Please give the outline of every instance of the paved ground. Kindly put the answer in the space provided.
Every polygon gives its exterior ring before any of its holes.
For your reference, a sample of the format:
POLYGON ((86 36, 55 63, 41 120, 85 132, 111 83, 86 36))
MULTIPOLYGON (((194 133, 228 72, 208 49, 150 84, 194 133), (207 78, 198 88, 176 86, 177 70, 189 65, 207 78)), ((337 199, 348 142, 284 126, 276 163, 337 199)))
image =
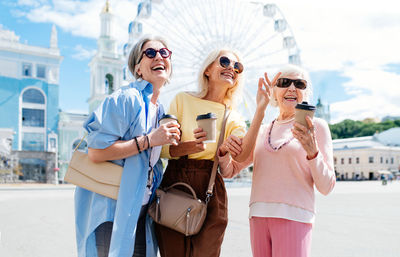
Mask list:
MULTIPOLYGON (((400 182, 396 181, 383 187, 377 180, 373 182, 339 182, 332 194, 327 197, 317 194, 317 204, 318 212, 313 235, 312 257, 400 257, 400 182)), ((0 185, 0 257, 76 257, 76 248, 74 239, 73 216, 73 187, 62 185, 58 186, 38 185, 0 185)), ((251 256, 247 215, 248 211, 249 188, 228 188, 230 220, 226 234, 221 257, 244 257, 251 256)))

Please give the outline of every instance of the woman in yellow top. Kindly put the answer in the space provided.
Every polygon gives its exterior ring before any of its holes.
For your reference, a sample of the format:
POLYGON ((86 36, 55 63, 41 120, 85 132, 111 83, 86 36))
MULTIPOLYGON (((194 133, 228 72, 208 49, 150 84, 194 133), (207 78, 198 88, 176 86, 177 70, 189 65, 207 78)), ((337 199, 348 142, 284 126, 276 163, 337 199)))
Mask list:
MULTIPOLYGON (((210 53, 204 62, 199 73, 199 83, 200 91, 196 93, 182 92, 176 95, 172 101, 168 113, 177 117, 181 127, 181 142, 176 146, 164 147, 161 156, 169 159, 167 168, 165 172, 161 186, 166 187, 176 182, 185 182, 193 188, 200 199, 205 200, 208 185, 223 119, 225 108, 230 111, 225 130, 224 139, 231 135, 243 137, 245 133, 246 124, 239 114, 232 109, 235 98, 240 92, 243 82, 243 67, 237 54, 230 50, 219 49, 210 53), (203 143, 206 139, 206 132, 197 127, 196 116, 210 112, 216 114, 217 118, 216 143, 203 143)), ((200 257, 218 257, 227 223, 227 199, 225 186, 221 175, 217 173, 213 194, 208 204, 207 216, 202 228, 197 235, 186 237, 180 233, 160 225, 156 223, 156 234, 162 257, 179 257, 183 256, 200 257)))

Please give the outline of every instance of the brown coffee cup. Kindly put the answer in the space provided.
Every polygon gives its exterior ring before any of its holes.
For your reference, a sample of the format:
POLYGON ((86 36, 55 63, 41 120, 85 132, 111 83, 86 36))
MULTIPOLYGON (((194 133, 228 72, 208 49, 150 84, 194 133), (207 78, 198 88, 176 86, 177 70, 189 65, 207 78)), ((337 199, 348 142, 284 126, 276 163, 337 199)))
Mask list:
POLYGON ((216 141, 216 124, 217 116, 213 113, 208 113, 206 114, 198 115, 196 119, 199 128, 200 127, 201 128, 207 133, 205 142, 204 140, 203 142, 206 143, 215 143, 216 141))
MULTIPOLYGON (((167 123, 172 121, 177 123, 178 125, 179 123, 179 122, 176 116, 169 114, 163 114, 159 121, 159 124, 160 126, 167 123)), ((175 143, 177 143, 176 141, 175 139, 175 143)))
POLYGON ((305 101, 303 101, 303 102, 296 105, 295 117, 295 121, 296 121, 308 128, 308 124, 305 117, 308 116, 312 119, 314 116, 314 115, 316 108, 315 106, 310 105, 305 101))

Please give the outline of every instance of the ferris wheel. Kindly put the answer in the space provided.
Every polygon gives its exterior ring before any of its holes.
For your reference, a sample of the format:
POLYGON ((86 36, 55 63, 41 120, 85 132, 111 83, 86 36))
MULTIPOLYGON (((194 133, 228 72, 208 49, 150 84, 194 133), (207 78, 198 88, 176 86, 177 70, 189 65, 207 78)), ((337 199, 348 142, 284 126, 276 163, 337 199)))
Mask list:
POLYGON ((281 66, 288 63, 300 65, 300 51, 290 27, 279 8, 274 4, 268 4, 239 0, 187 0, 183 1, 173 0, 146 0, 139 3, 137 15, 129 25, 129 40, 124 46, 124 56, 127 57, 131 48, 143 34, 154 34, 166 38, 169 47, 172 51, 173 73, 170 84, 166 86, 160 99, 166 107, 177 92, 184 91, 197 91, 197 77, 200 66, 210 51, 219 47, 227 47, 236 51, 240 54, 244 66, 245 84, 243 90, 243 98, 239 104, 239 112, 248 120, 252 119, 256 107, 255 98, 259 76, 263 76, 265 71, 272 75, 281 66))

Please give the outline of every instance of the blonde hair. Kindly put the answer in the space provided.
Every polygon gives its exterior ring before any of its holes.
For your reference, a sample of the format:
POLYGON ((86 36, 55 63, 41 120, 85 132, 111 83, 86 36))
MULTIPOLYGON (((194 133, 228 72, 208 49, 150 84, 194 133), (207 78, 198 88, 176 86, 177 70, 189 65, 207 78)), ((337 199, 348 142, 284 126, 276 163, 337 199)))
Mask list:
MULTIPOLYGON (((205 75, 205 71, 215 62, 222 52, 227 52, 232 53, 236 57, 238 62, 241 62, 240 58, 236 52, 227 48, 219 48, 211 51, 201 66, 199 71, 198 78, 199 92, 192 94, 200 98, 202 98, 206 96, 208 92, 209 84, 209 78, 205 75)), ((228 108, 232 109, 240 96, 241 91, 243 86, 244 77, 243 72, 237 75, 237 79, 233 87, 228 89, 224 98, 223 102, 228 108)))
MULTIPOLYGON (((312 100, 312 90, 313 92, 312 84, 310 78, 309 73, 301 67, 291 64, 287 64, 279 69, 276 73, 281 72, 281 74, 278 78, 284 78, 291 75, 295 75, 300 77, 302 79, 307 81, 307 86, 305 90, 304 91, 304 97, 303 101, 308 101, 308 102, 312 100)), ((271 98, 269 104, 272 106, 276 107, 279 105, 278 104, 274 96, 275 89, 275 85, 273 85, 272 90, 271 98)))

